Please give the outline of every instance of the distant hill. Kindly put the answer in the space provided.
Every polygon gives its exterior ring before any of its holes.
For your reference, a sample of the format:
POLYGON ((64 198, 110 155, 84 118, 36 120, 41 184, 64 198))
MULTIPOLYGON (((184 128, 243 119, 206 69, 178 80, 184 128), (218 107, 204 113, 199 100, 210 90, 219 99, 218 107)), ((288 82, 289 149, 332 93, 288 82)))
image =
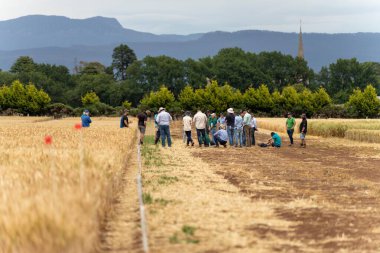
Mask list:
MULTIPOLYGON (((111 63, 112 48, 121 43, 126 43, 135 50, 138 57, 142 58, 147 55, 166 55, 180 59, 205 57, 215 55, 220 49, 228 47, 240 47, 245 50, 254 52, 271 51, 278 51, 295 56, 297 52, 298 34, 251 30, 232 32, 212 32, 203 34, 181 35, 157 35, 123 28, 117 20, 112 18, 97 17, 80 20, 57 16, 50 16, 34 15, 0 22, 0 68, 8 69, 19 56, 28 55, 34 58, 38 62, 67 65, 72 70, 76 61, 98 61, 106 65, 111 63)), ((332 34, 305 33, 304 38, 305 57, 311 67, 316 70, 333 62, 340 58, 349 58, 356 57, 360 61, 373 61, 380 62, 380 33, 332 34)))

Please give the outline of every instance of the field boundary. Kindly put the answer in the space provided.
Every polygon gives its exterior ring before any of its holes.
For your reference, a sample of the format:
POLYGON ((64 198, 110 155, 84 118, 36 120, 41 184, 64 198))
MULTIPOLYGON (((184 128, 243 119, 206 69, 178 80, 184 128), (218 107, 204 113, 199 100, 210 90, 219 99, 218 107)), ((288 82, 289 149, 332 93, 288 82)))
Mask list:
POLYGON ((142 239, 143 249, 145 253, 149 252, 149 245, 148 240, 147 225, 145 213, 144 201, 143 200, 142 179, 142 169, 141 148, 140 137, 140 133, 137 129, 138 132, 137 137, 138 138, 137 143, 137 157, 138 171, 136 179, 137 181, 138 194, 139 202, 140 217, 141 229, 141 235, 142 239))

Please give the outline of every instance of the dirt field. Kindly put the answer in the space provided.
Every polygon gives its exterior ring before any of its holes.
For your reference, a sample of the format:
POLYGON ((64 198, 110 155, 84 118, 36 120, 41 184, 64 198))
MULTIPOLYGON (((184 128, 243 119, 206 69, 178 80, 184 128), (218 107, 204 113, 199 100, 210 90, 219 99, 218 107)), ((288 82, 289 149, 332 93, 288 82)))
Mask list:
MULTIPOLYGON (((144 177, 150 182, 144 188, 154 197, 169 200, 165 206, 157 205, 148 205, 151 243, 155 252, 227 252, 380 252, 380 204, 379 200, 380 186, 380 165, 379 150, 373 147, 354 147, 351 142, 346 145, 340 140, 336 145, 331 139, 311 138, 306 149, 302 149, 297 146, 289 147, 285 138, 283 148, 279 149, 254 147, 250 148, 187 148, 182 142, 182 134, 178 126, 171 130, 176 144, 170 149, 159 149, 163 164, 147 170, 144 177), (180 241, 169 240, 185 224, 191 224, 196 228, 195 237, 199 242, 192 244, 180 241), (177 179, 169 185, 153 184, 164 167, 167 174, 177 179), (208 202, 203 207, 198 201, 208 202)), ((258 143, 268 139, 269 135, 262 133, 257 135, 258 143)))

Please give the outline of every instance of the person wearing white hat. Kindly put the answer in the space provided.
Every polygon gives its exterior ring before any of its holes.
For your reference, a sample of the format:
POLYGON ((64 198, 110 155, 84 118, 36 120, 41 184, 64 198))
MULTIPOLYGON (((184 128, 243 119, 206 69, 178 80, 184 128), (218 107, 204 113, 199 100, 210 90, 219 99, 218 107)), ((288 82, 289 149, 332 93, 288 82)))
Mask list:
POLYGON ((233 146, 234 142, 234 134, 235 120, 235 116, 233 108, 229 108, 227 111, 226 122, 227 126, 227 130, 229 141, 230 146, 233 146))

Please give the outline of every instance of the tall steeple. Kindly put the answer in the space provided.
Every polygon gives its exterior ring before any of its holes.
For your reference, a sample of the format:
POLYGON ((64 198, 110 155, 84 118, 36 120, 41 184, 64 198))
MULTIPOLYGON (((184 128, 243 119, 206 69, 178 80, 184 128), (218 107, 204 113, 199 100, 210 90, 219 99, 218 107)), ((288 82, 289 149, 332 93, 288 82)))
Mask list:
POLYGON ((298 51, 298 56, 299 58, 304 59, 304 50, 303 45, 302 30, 302 21, 300 21, 300 31, 299 36, 298 51))

